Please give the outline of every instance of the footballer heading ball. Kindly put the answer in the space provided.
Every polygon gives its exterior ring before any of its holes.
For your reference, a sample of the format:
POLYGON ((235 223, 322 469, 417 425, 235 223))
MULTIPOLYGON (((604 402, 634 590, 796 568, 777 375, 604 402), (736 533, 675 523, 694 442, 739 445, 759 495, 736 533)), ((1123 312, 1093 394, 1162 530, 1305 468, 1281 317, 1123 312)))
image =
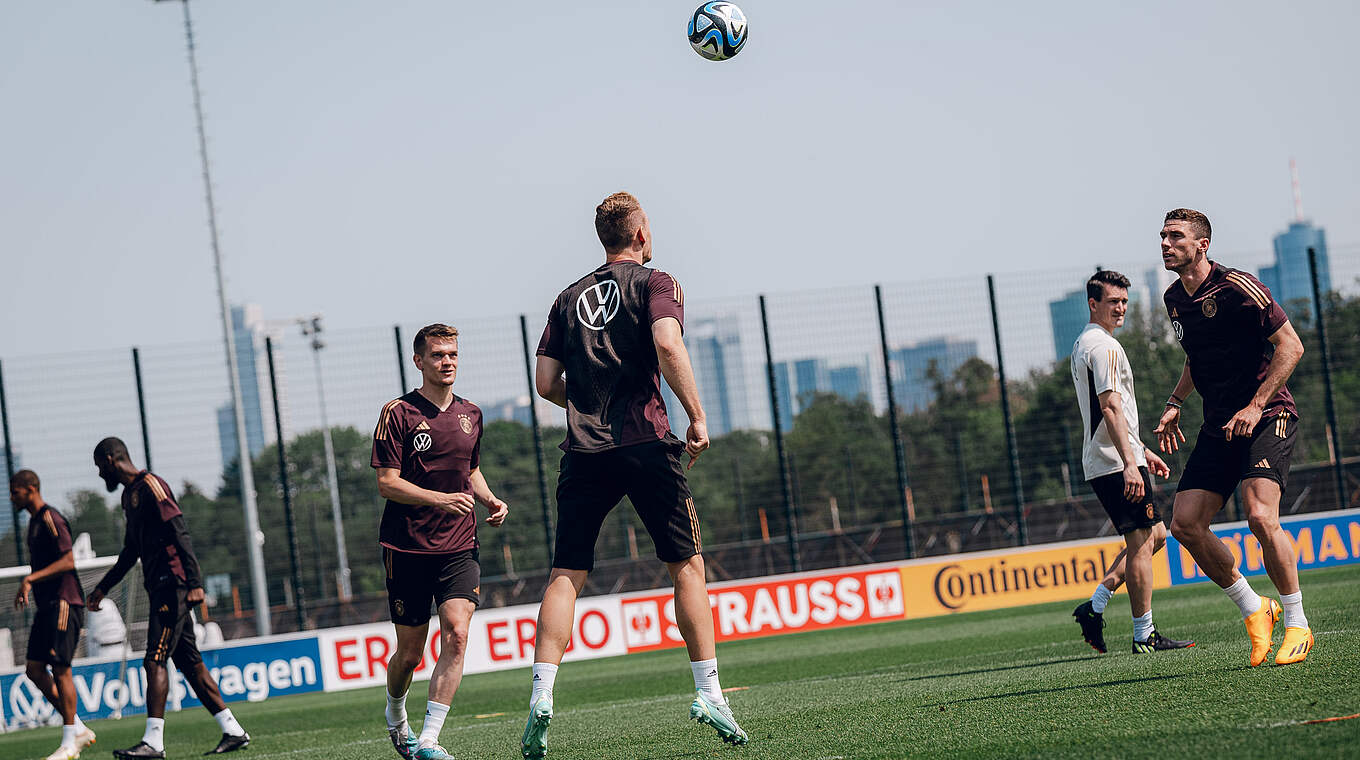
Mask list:
POLYGON ((697 53, 706 59, 714 61, 722 61, 736 56, 746 44, 748 33, 747 16, 732 2, 705 2, 695 10, 688 26, 688 36, 690 44, 697 53))

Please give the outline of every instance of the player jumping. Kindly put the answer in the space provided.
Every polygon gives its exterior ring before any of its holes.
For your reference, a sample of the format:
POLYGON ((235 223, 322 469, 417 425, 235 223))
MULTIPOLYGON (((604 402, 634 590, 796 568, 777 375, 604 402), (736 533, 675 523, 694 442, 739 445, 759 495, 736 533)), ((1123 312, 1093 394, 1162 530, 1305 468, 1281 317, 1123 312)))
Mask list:
POLYGON ((147 719, 143 740, 130 748, 112 752, 116 758, 164 758, 164 716, 169 684, 166 660, 172 660, 199 700, 217 721, 223 733, 217 746, 205 754, 220 754, 245 748, 251 740, 222 699, 216 682, 203 662, 195 638, 192 609, 204 600, 202 578, 182 513, 167 482, 133 464, 124 441, 111 436, 100 441, 94 451, 94 461, 109 493, 123 486, 121 502, 127 524, 124 546, 117 560, 87 597, 90 610, 99 611, 103 598, 140 559, 151 612, 147 627, 147 645, 143 662, 147 684, 147 719))
POLYGON ((615 192, 596 208, 596 231, 607 255, 605 263, 563 291, 554 302, 537 352, 536 389, 540 396, 567 409, 567 430, 557 492, 558 517, 553 565, 538 616, 530 710, 520 745, 525 759, 546 756, 546 733, 553 714, 553 688, 559 665, 570 640, 575 602, 593 565, 595 543, 605 516, 627 495, 644 523, 674 583, 676 623, 687 646, 696 693, 689 716, 715 728, 725 743, 746 744, 748 736, 735 720, 720 688, 715 653, 715 639, 702 557, 699 524, 679 454, 689 453, 689 467, 709 445, 706 424, 683 336, 683 293, 675 278, 643 265, 652 259, 652 239, 647 217, 632 194, 615 192), (672 436, 660 388, 663 375, 691 421, 684 443, 672 436))
MULTIPOLYGON (((1112 332, 1123 324, 1127 308, 1129 280, 1117 272, 1102 269, 1086 282, 1090 321, 1074 344, 1070 367, 1084 427, 1083 474, 1125 542, 1125 550, 1114 564, 1125 564, 1133 624, 1132 650, 1135 654, 1192 647, 1195 642, 1169 639, 1155 629, 1152 618, 1152 557, 1165 543, 1165 526, 1151 495, 1151 474, 1165 478, 1170 474, 1166 463, 1141 443, 1132 371, 1122 347, 1112 332)), ((1093 600, 1083 603, 1074 612, 1085 638, 1097 651, 1105 652, 1102 614, 1111 590, 1102 581, 1093 600)))
POLYGON ((1162 451, 1174 451, 1185 438, 1179 426, 1182 402, 1196 388, 1204 400, 1204 422, 1179 484, 1173 509, 1172 534, 1187 548, 1200 568, 1238 605, 1251 641, 1250 665, 1259 666, 1270 652, 1274 625, 1284 606, 1285 634, 1275 663, 1286 664, 1304 661, 1314 641, 1303 610, 1293 541, 1279 523, 1279 506, 1297 433, 1298 417, 1292 396, 1285 384, 1303 354, 1304 347, 1282 308, 1255 277, 1211 261, 1207 255, 1212 231, 1208 217, 1197 211, 1178 208, 1167 213, 1161 233, 1161 252, 1165 268, 1180 275, 1163 296, 1175 334, 1187 356, 1184 370, 1155 431, 1162 451), (1209 524, 1240 482, 1250 529, 1260 543, 1268 575, 1280 594, 1280 602, 1256 594, 1209 524))
POLYGON ((375 430, 372 455, 380 495, 387 500, 379 529, 391 615, 398 644, 388 664, 386 721, 392 743, 401 757, 422 760, 452 760, 437 740, 461 680, 471 617, 479 602, 480 572, 474 507, 478 501, 489 509, 488 525, 499 527, 508 515, 508 506, 493 494, 479 468, 483 413, 476 405, 452 393, 458 365, 458 330, 444 324, 432 324, 416 332, 413 361, 422 374, 422 387, 384 405, 375 430), (431 676, 426 714, 418 739, 410 734, 405 702, 413 674, 422 660, 433 605, 440 619, 440 652, 431 676))
POLYGON ((77 694, 70 666, 81 634, 84 599, 75 567, 70 529, 66 519, 42 499, 38 475, 30 470, 19 470, 9 481, 11 504, 15 510, 26 510, 29 515, 27 542, 32 572, 22 578, 15 600, 15 608, 27 607, 31 601, 37 609, 27 648, 27 676, 63 718, 62 739, 58 747, 46 760, 69 760, 79 757, 82 749, 96 742, 96 735, 77 716, 77 694))

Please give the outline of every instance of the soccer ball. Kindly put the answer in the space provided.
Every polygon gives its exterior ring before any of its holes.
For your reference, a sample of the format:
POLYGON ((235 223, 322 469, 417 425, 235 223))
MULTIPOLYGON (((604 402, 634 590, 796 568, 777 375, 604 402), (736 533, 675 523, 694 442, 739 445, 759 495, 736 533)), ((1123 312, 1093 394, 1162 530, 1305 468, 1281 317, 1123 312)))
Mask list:
POLYGON ((694 13, 688 25, 688 38, 693 49, 704 58, 713 61, 722 61, 733 57, 739 53, 746 43, 748 35, 748 22, 743 12, 732 2, 704 2, 694 13))

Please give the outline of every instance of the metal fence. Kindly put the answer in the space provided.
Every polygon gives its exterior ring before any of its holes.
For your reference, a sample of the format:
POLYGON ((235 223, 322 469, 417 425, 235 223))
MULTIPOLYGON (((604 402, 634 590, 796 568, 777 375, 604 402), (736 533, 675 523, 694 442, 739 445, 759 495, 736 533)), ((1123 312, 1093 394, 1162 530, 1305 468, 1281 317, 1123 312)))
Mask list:
MULTIPOLYGON (((687 302, 686 336, 715 446, 690 473, 712 575, 720 579, 1108 534, 1109 522, 1081 480, 1081 431, 1067 364, 1068 348, 1086 321, 1084 284, 1091 267, 687 302)), ((382 404, 420 383, 408 356, 417 324, 304 334, 293 321, 269 322, 248 308, 236 311, 243 403, 265 551, 270 627, 276 631, 377 620, 386 615, 376 530, 383 506, 369 464, 371 432, 382 404), (277 441, 286 441, 281 469, 277 441)), ((76 366, 67 355, 4 357, 0 371, 8 470, 31 468, 42 477, 44 494, 103 555, 117 553, 122 541, 121 513, 96 476, 90 454, 98 439, 113 434, 176 489, 194 539, 211 600, 205 611, 231 638, 255 632, 262 603, 252 597, 230 397, 220 343, 204 342, 88 352, 76 366)), ((483 472, 513 510, 504 529, 480 528, 484 604, 535 602, 550 563, 556 468, 565 419, 560 409, 533 399, 529 371, 543 316, 466 317, 436 314, 461 330, 458 392, 484 410, 483 472)), ((1329 345, 1330 372, 1324 374, 1316 305, 1309 298, 1287 304, 1308 350, 1291 382, 1303 417, 1284 512, 1311 511, 1360 504, 1360 246, 1330 251, 1331 291, 1320 299, 1329 345)), ((1145 441, 1184 361, 1161 307, 1161 291, 1173 277, 1148 263, 1101 262, 1133 279, 1130 321, 1121 334, 1138 380, 1145 441)), ((633 510, 621 507, 604 525, 590 589, 603 592, 665 585, 665 572, 633 510)), ((22 515, 0 534, 0 567, 24 563, 22 515)), ((666 391, 677 433, 684 436, 685 414, 666 391)), ((1186 430, 1197 427, 1198 404, 1186 404, 1186 430)), ((1190 449, 1169 458, 1175 478, 1190 449)), ((10 614, 0 625, 20 632, 22 621, 10 614)), ((1171 485, 1158 487, 1169 507, 1171 485)))

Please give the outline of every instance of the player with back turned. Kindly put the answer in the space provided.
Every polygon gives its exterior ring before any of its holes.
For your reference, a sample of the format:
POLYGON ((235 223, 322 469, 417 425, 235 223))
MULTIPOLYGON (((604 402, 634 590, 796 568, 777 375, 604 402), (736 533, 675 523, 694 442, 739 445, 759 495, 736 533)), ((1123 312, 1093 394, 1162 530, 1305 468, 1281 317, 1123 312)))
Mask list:
POLYGON ((1185 437, 1179 428, 1181 404, 1192 390, 1198 390, 1204 401, 1204 421, 1179 484, 1173 509, 1172 534, 1186 547, 1204 573, 1238 605, 1251 641, 1250 665, 1259 666, 1271 651, 1274 625, 1284 604, 1285 634, 1275 661, 1280 665, 1304 661, 1314 642, 1303 608, 1293 541, 1279 522, 1279 508, 1297 432, 1298 415, 1286 382, 1303 355, 1303 345, 1286 315, 1265 286, 1249 274, 1222 265, 1207 258, 1212 226, 1203 213, 1182 208, 1167 212, 1161 232, 1161 253, 1165 268, 1179 274, 1163 296, 1173 330, 1186 355, 1186 364, 1155 431, 1163 451, 1176 450, 1185 437), (1240 483, 1250 530, 1260 543, 1267 572, 1280 594, 1280 602, 1256 594, 1221 541, 1210 529, 1210 523, 1240 483))
POLYGON ((60 745, 46 760, 68 760, 79 757, 82 749, 95 742, 96 736, 77 716, 77 693, 71 670, 71 663, 80 638, 84 600, 75 566, 70 528, 65 518, 42 499, 38 475, 30 470, 19 470, 9 481, 12 507, 29 513, 27 543, 32 571, 22 579, 15 600, 16 608, 28 606, 31 602, 36 609, 27 649, 27 676, 63 718, 63 730, 60 745))
POLYGON ((147 627, 147 644, 143 663, 147 684, 146 706, 148 715, 143 739, 131 748, 113 751, 116 758, 164 758, 164 717, 169 688, 167 660, 172 660, 199 700, 219 724, 223 734, 217 746, 205 754, 220 754, 245 748, 251 740, 222 699, 216 682, 203 661, 195 638, 192 609, 204 600, 202 576, 182 513, 167 482, 133 464, 124 441, 111 436, 100 441, 94 451, 94 461, 109 493, 122 486, 122 506, 126 522, 125 544, 117 560, 87 597, 90 610, 98 611, 104 598, 140 560, 151 612, 147 627))
POLYGON ((645 266, 652 258, 652 237, 647 217, 632 194, 615 192, 596 208, 595 225, 606 255, 605 263, 563 291, 552 306, 538 350, 535 383, 538 394, 567 410, 567 431, 557 490, 558 519, 553 565, 538 616, 529 715, 520 744, 524 758, 543 758, 546 754, 546 733, 553 714, 553 688, 561 659, 570 641, 575 602, 593 565, 595 544, 604 518, 627 495, 645 526, 674 583, 676 623, 687 646, 696 691, 689 716, 716 729, 723 741, 744 744, 749 737, 735 720, 719 686, 713 622, 706 585, 698 519, 679 455, 688 453, 690 466, 709 445, 705 418, 683 339, 684 294, 674 277, 645 266), (691 420, 684 443, 673 437, 659 386, 663 375, 691 420))

